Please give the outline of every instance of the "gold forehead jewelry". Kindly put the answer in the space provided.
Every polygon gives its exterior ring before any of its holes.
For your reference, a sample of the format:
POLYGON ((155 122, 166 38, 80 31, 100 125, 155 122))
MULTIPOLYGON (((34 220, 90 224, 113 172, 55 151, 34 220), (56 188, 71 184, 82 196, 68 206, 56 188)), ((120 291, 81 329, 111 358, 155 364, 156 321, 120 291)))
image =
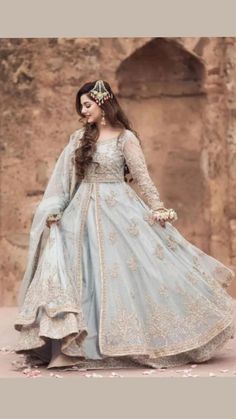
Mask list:
POLYGON ((91 97, 95 99, 96 103, 100 106, 107 100, 113 97, 113 96, 106 88, 104 84, 103 80, 97 80, 94 87, 90 90, 89 95, 90 93, 91 97))

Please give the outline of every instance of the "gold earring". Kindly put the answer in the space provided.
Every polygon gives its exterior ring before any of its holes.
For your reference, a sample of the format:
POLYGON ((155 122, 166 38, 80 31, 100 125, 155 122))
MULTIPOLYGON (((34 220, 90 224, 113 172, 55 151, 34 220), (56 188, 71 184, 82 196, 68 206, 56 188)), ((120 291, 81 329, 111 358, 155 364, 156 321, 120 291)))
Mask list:
POLYGON ((105 113, 103 110, 102 113, 101 125, 106 125, 105 117, 105 113))

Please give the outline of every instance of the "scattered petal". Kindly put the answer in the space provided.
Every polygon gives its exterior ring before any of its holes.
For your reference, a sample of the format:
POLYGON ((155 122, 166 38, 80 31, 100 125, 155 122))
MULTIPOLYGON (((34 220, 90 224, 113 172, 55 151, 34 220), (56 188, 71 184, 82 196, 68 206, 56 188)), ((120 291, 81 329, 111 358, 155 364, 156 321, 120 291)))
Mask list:
POLYGON ((228 369, 224 369, 220 370, 220 372, 225 373, 229 371, 228 369))
POLYGON ((63 376, 59 375, 60 374, 50 373, 49 375, 56 378, 63 378, 63 376))
POLYGON ((27 373, 31 372, 31 368, 25 368, 23 371, 24 374, 29 374, 27 373))
POLYGON ((209 373, 209 377, 215 377, 218 376, 214 373, 209 373))
POLYGON ((115 377, 119 377, 123 378, 123 376, 115 372, 112 372, 109 376, 109 377, 114 378, 115 377))
POLYGON ((153 373, 153 371, 143 371, 142 374, 145 375, 149 375, 153 373))
POLYGON ((101 375, 96 373, 92 373, 92 376, 95 377, 99 377, 99 378, 104 376, 101 375))
POLYGON ((39 370, 32 370, 29 368, 27 368, 23 370, 23 373, 27 376, 25 377, 31 378, 35 378, 41 376, 41 371, 39 370))

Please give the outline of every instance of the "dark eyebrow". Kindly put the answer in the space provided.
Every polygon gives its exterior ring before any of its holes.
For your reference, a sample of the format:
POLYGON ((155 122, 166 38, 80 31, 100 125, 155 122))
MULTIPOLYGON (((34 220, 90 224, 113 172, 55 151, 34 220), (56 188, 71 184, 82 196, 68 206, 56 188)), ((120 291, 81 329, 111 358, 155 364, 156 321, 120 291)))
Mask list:
POLYGON ((86 101, 85 100, 84 104, 88 103, 89 104, 92 102, 86 101))

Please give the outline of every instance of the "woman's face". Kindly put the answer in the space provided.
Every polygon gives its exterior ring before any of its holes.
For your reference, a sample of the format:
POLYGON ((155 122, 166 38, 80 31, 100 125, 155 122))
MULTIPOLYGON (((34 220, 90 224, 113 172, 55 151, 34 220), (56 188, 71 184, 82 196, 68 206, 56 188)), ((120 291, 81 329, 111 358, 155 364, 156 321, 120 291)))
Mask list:
POLYGON ((87 118, 87 122, 90 123, 97 123, 101 118, 101 113, 102 113, 101 109, 87 94, 83 94, 80 99, 81 103, 81 113, 87 118))

